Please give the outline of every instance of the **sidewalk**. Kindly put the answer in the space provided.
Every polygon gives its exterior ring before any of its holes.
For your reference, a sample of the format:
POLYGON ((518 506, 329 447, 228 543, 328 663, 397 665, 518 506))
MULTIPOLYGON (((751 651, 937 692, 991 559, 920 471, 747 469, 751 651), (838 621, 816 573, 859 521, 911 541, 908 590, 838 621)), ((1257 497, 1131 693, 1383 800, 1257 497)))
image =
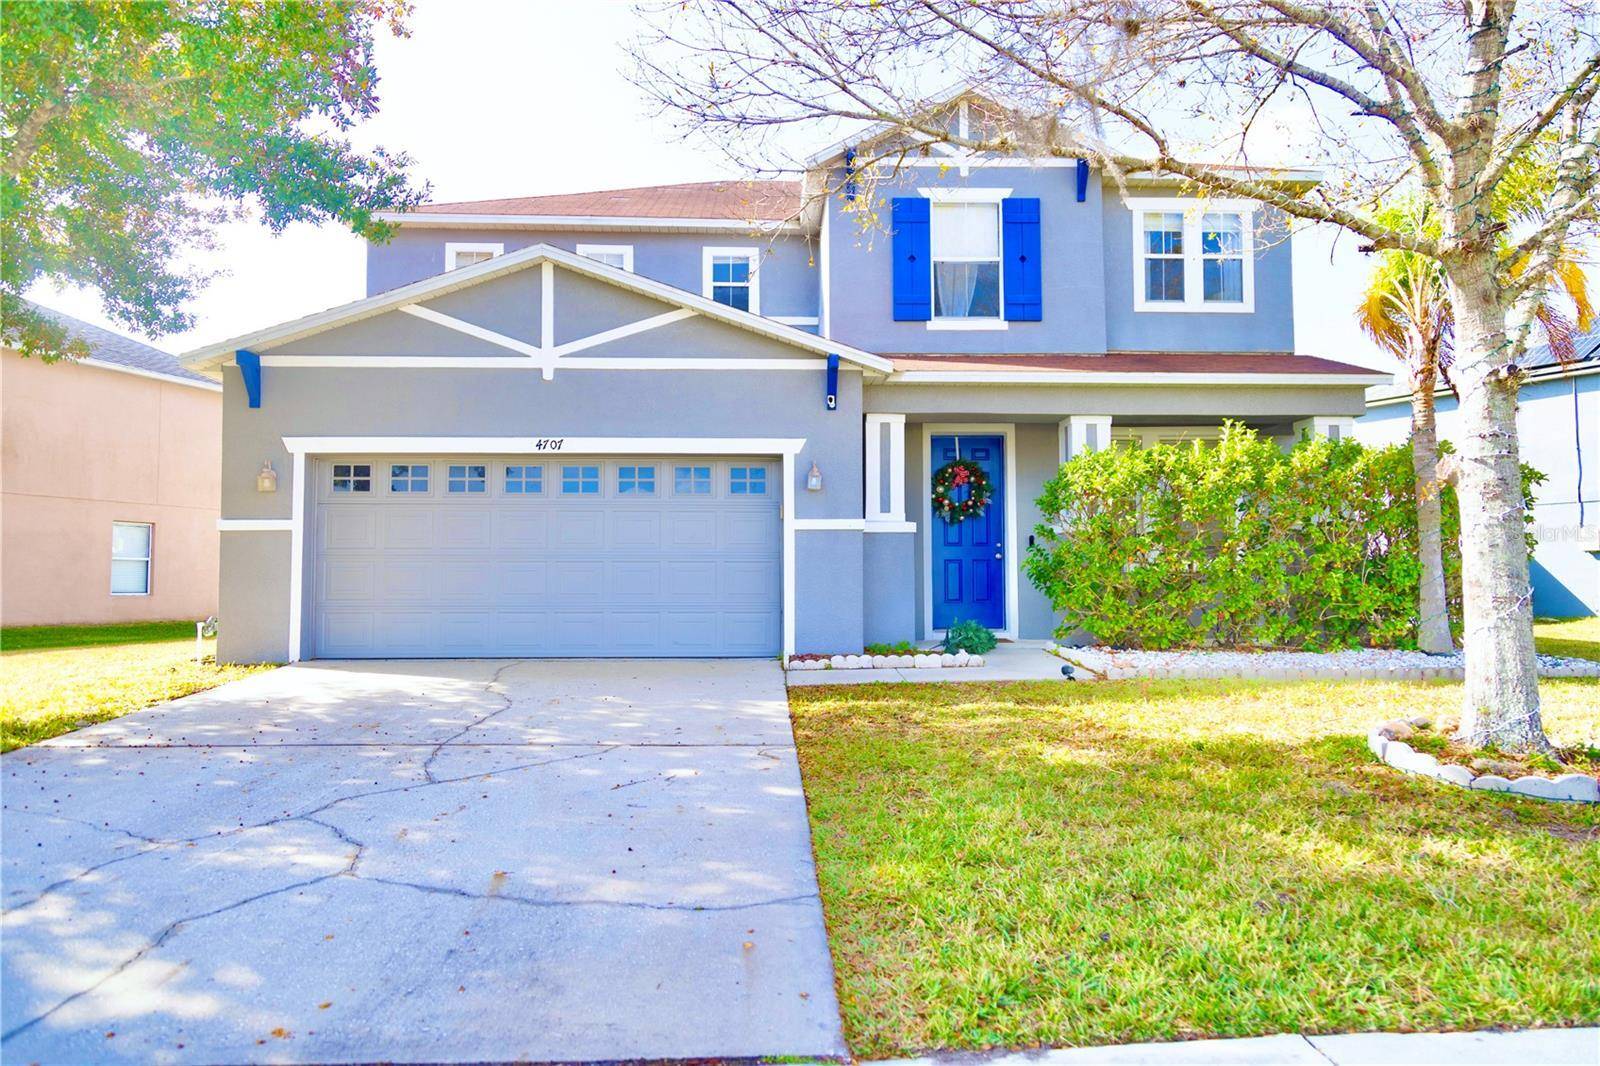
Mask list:
POLYGON ((918 683, 1040 680, 1062 680, 1065 662, 1046 650, 1044 641, 1007 641, 999 644, 985 656, 985 666, 931 669, 901 668, 871 669, 837 669, 806 671, 785 671, 789 687, 887 682, 914 682, 918 683))
POLYGON ((1374 1033, 1319 1036, 1280 1035, 1245 1039, 1192 1041, 998 1053, 951 1053, 922 1058, 884 1062, 881 1066, 1128 1066, 1600 1066, 1600 1028, 1491 1032, 1390 1034, 1374 1033))

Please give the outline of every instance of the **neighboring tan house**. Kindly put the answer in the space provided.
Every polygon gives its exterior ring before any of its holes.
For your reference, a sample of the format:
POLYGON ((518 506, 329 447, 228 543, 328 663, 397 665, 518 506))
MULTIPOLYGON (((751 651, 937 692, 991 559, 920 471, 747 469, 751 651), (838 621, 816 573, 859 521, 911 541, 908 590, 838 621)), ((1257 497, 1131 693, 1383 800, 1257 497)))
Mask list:
MULTIPOLYGON (((1532 531, 1537 543, 1530 570, 1535 615, 1550 617, 1579 617, 1600 614, 1600 329, 1576 337, 1573 360, 1562 366, 1547 345, 1533 345, 1520 363, 1527 375, 1519 390, 1517 424, 1521 460, 1543 474, 1546 480, 1536 488, 1532 531)), ((1378 445, 1404 442, 1409 436, 1411 407, 1407 389, 1391 385, 1370 390, 1366 413, 1355 422, 1355 436, 1363 442, 1378 445)), ((1435 404, 1440 439, 1453 440, 1458 433, 1455 396, 1447 389, 1440 389, 1435 404)))
MULTIPOLYGON (((1197 199, 1162 175, 1133 175, 1126 187, 1082 161, 912 152, 908 170, 870 206, 841 194, 806 204, 800 182, 723 182, 429 205, 395 217, 397 238, 369 248, 366 299, 196 350, 184 362, 224 382, 221 659, 477 656, 733 656, 857 652, 868 642, 926 639, 962 618, 1018 638, 1049 638, 1057 619, 1021 571, 1042 485, 1065 457, 1083 450, 1212 435, 1235 418, 1288 443, 1304 432, 1347 434, 1380 373, 1294 352, 1291 238, 1283 216, 1263 203, 1197 199), (932 509, 932 475, 956 459, 979 468, 956 493, 989 483, 988 506, 956 523, 932 509), (857 208, 878 209, 892 233, 860 231, 857 208), (269 492, 257 487, 263 463, 278 475, 269 492)), ((813 160, 814 173, 851 181, 855 146, 842 144, 813 160)), ((949 121, 982 123, 991 105, 963 96, 947 104, 949 121)), ((1259 175, 1302 188, 1318 176, 1302 170, 1259 175)))
POLYGON ((217 612, 219 488, 222 398, 218 385, 183 368, 173 356, 137 341, 43 308, 89 345, 89 358, 48 363, 6 349, 0 356, 0 620, 6 626, 205 618, 217 612))

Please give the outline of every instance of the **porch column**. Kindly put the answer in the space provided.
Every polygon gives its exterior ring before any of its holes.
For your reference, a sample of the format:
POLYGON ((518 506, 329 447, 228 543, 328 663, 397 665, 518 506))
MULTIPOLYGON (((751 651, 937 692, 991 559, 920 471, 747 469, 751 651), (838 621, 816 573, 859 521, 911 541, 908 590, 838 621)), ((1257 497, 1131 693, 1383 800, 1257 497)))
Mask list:
POLYGON ((865 414, 864 431, 865 493, 864 514, 868 532, 895 532, 910 529, 905 512, 905 414, 865 414))
POLYGON ((1325 437, 1334 441, 1346 440, 1354 436, 1354 418, 1347 416, 1315 416, 1299 420, 1293 424, 1293 433, 1296 441, 1308 437, 1325 437))
POLYGON ((1110 446, 1112 417, 1105 415, 1072 415, 1058 423, 1059 439, 1058 460, 1063 463, 1075 456, 1104 450, 1110 446))

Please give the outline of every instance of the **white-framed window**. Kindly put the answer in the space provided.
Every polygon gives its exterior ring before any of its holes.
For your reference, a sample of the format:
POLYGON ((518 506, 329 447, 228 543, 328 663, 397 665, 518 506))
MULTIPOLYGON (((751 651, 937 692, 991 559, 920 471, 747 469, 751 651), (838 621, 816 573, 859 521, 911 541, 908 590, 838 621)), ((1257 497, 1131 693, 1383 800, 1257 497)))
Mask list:
POLYGON ((428 464, 391 464, 390 481, 390 492, 398 494, 425 494, 429 492, 430 468, 428 464))
POLYGON ((487 261, 504 253, 504 245, 500 243, 460 242, 446 242, 445 247, 444 268, 446 272, 487 261))
POLYGON ((1110 443, 1113 449, 1138 451, 1148 449, 1162 444, 1181 445, 1197 441, 1203 442, 1203 446, 1210 447, 1221 437, 1221 426, 1158 426, 1146 427, 1115 425, 1111 428, 1110 443))
POLYGON ((448 466, 447 491, 451 494, 483 494, 487 492, 487 464, 453 464, 448 466))
POLYGON ((1133 222, 1133 290, 1135 311, 1247 313, 1253 311, 1254 213, 1257 205, 1249 201, 1178 198, 1137 198, 1128 200, 1133 222))
POLYGON ((151 590, 151 567, 153 555, 153 525, 148 523, 114 522, 112 528, 112 554, 110 592, 115 596, 149 595, 151 590))
POLYGON ((933 278, 933 320, 941 322, 1001 322, 1002 316, 1000 204, 996 202, 934 202, 930 208, 930 235, 933 278))
POLYGON ((631 273, 634 269, 633 262, 634 249, 632 245, 576 244, 577 255, 616 267, 631 273))
POLYGON ((332 492, 337 493, 370 493, 372 480, 370 464, 335 463, 332 467, 332 492))
POLYGON ((505 493, 513 495, 523 495, 542 494, 543 465, 506 465, 505 470, 505 493))
POLYGON ((707 247, 703 249, 702 295, 718 303, 759 314, 758 249, 750 247, 707 247))

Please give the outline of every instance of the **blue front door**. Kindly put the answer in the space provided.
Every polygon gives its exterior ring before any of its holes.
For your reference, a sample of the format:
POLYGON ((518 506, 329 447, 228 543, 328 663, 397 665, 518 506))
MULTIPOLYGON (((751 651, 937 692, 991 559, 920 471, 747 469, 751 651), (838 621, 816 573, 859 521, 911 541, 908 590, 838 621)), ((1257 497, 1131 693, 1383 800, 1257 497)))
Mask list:
POLYGON ((1005 491, 1002 435, 961 435, 932 436, 932 468, 935 472, 957 457, 974 462, 986 472, 994 490, 988 506, 982 514, 951 525, 936 514, 931 525, 932 549, 933 627, 943 630, 956 620, 973 619, 994 630, 1005 626, 1005 554, 1004 537, 1005 491))

